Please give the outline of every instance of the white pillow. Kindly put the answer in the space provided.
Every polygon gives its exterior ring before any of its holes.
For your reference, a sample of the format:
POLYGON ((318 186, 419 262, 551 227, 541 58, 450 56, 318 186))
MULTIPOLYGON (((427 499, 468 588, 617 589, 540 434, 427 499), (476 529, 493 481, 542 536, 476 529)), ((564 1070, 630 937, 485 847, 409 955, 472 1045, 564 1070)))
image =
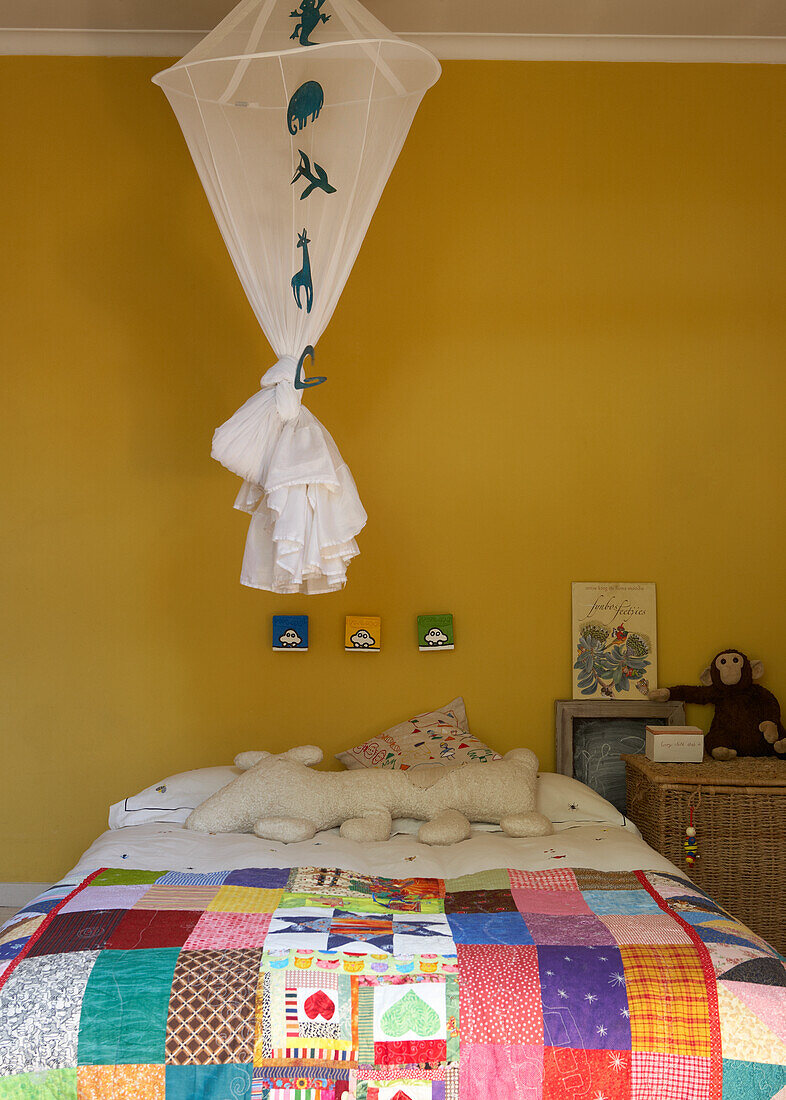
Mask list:
POLYGON ((166 778, 138 793, 111 806, 109 814, 109 828, 116 829, 127 826, 161 822, 182 824, 195 808, 242 773, 241 769, 233 766, 198 769, 176 774, 166 778))
MULTIPOLYGON (((175 774, 112 806, 109 815, 109 828, 116 829, 131 825, 154 823, 183 824, 191 811, 242 773, 238 767, 214 767, 175 774)), ((634 825, 609 802, 586 785, 570 777, 554 773, 539 773, 537 788, 537 809, 555 825, 556 832, 578 824, 611 824, 637 831, 634 825)), ((394 820, 392 833, 416 834, 423 821, 402 818, 394 820)), ((499 831, 499 826, 486 823, 473 824, 473 828, 485 831, 499 831)))
MULTIPOLYGON (((565 775, 553 773, 539 773, 537 784, 537 810, 551 821, 557 833, 578 825, 594 824, 619 826, 638 832, 635 826, 609 802, 583 783, 565 775)), ((393 820, 392 834, 417 834, 422 822, 414 819, 402 818, 393 820)), ((500 825, 483 822, 472 822, 473 830, 488 832, 500 831, 500 825)))
POLYGON ((369 738, 355 747, 337 754, 335 758, 351 770, 366 768, 398 769, 405 770, 430 765, 460 765, 472 762, 487 762, 500 759, 499 755, 470 733, 463 697, 458 697, 435 711, 418 715, 369 738))
POLYGON ((620 826, 630 825, 626 818, 615 806, 585 784, 571 777, 556 773, 539 773, 538 784, 537 809, 557 826, 568 827, 573 824, 610 824, 620 826))

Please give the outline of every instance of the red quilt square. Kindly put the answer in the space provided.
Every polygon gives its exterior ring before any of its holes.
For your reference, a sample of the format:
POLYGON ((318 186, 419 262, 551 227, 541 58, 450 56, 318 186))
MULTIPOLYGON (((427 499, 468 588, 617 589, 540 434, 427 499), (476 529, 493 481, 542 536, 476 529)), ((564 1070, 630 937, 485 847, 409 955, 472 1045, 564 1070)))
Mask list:
POLYGON ((99 911, 82 911, 55 915, 31 949, 27 957, 32 957, 50 954, 102 949, 105 945, 106 941, 125 914, 126 910, 103 910, 99 911))
POLYGON ((271 914, 262 913, 205 912, 184 945, 187 950, 206 949, 238 949, 262 947, 271 923, 271 914))
POLYGON ((517 908, 523 914, 529 913, 551 915, 594 915, 580 891, 529 889, 513 888, 511 892, 517 908))
POLYGON ((508 871, 511 888, 562 891, 578 891, 579 887, 576 875, 571 868, 559 868, 554 870, 526 871, 512 869, 508 871))
POLYGON ((420 1065, 446 1061, 446 1040, 400 1040, 395 1042, 374 1042, 374 1062, 379 1065, 420 1065))
POLYGON ((534 1044, 543 1043, 543 1026, 537 948, 529 945, 506 945, 502 944, 472 945, 457 944, 458 953, 461 1038, 469 1043, 534 1044))
POLYGON ((202 911, 169 911, 129 910, 106 942, 107 949, 128 950, 147 948, 170 948, 183 946, 199 920, 203 915, 202 911))
POLYGON ((543 1088, 543 1047, 539 1045, 495 1044, 466 1043, 462 1037, 459 1080, 459 1096, 471 1100, 539 1100, 548 1095, 543 1088))
POLYGON ((709 1058, 703 1058, 651 1053, 634 1052, 632 1056, 632 1085, 630 1094, 633 1100, 647 1100, 651 1097, 688 1097, 692 1100, 710 1100, 716 1094, 712 1087, 711 1062, 709 1058))
MULTIPOLYGON (((575 1100, 577 1096, 607 1100, 631 1100, 631 1052, 611 1050, 586 1050, 578 1048, 566 1048, 546 1047, 544 1053, 544 1081, 543 1096, 553 1100, 575 1100)), ((679 1095, 666 1093, 664 1098, 679 1095)), ((647 1097, 654 1097, 659 1094, 653 1093, 647 1097)))

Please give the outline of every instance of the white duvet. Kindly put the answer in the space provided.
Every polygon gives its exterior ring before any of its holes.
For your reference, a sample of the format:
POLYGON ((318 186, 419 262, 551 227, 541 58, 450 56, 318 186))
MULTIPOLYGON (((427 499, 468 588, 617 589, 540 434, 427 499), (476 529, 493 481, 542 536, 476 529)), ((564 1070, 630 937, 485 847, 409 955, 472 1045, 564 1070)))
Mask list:
POLYGON ((593 823, 570 826, 547 838, 510 838, 500 832, 474 831, 470 839, 451 846, 432 847, 419 843, 413 835, 397 835, 387 841, 363 844, 340 837, 337 830, 320 833, 310 841, 288 844, 265 840, 247 834, 200 834, 173 823, 152 823, 105 831, 89 848, 63 882, 75 881, 101 866, 203 872, 252 866, 290 867, 305 866, 338 867, 372 875, 397 878, 418 877, 451 878, 496 867, 537 870, 564 867, 589 867, 601 870, 660 870, 675 874, 675 867, 642 840, 635 827, 593 823))

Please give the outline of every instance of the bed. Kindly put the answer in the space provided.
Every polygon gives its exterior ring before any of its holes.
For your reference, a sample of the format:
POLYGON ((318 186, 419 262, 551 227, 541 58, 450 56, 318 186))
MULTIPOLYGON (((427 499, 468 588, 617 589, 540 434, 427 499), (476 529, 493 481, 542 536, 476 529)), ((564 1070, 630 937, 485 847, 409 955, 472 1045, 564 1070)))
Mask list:
POLYGON ((644 843, 634 826, 596 795, 589 813, 562 790, 565 811, 552 837, 523 840, 479 828, 463 843, 440 849, 424 846, 405 830, 383 843, 361 845, 327 831, 304 843, 286 845, 243 835, 199 835, 172 818, 120 825, 99 837, 71 872, 0 929, 0 1099, 181 1100, 409 1100, 687 1098, 727 1100, 786 1096, 786 965, 774 949, 737 922, 644 843))

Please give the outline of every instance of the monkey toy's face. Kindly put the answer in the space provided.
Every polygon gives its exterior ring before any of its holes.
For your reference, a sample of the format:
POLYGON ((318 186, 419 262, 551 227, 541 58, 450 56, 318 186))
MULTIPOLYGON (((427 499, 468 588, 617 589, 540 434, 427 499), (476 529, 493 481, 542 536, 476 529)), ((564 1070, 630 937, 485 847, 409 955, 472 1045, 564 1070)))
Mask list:
POLYGON ((730 651, 719 654, 715 659, 714 664, 721 681, 725 685, 730 686, 739 683, 741 678, 745 662, 745 658, 739 653, 735 651, 730 651))
POLYGON ((719 653, 713 660, 712 664, 702 672, 700 682, 706 686, 714 685, 720 687, 736 688, 741 691, 746 691, 751 685, 753 681, 760 679, 763 675, 763 666, 760 660, 751 661, 740 651, 730 650, 719 653))

